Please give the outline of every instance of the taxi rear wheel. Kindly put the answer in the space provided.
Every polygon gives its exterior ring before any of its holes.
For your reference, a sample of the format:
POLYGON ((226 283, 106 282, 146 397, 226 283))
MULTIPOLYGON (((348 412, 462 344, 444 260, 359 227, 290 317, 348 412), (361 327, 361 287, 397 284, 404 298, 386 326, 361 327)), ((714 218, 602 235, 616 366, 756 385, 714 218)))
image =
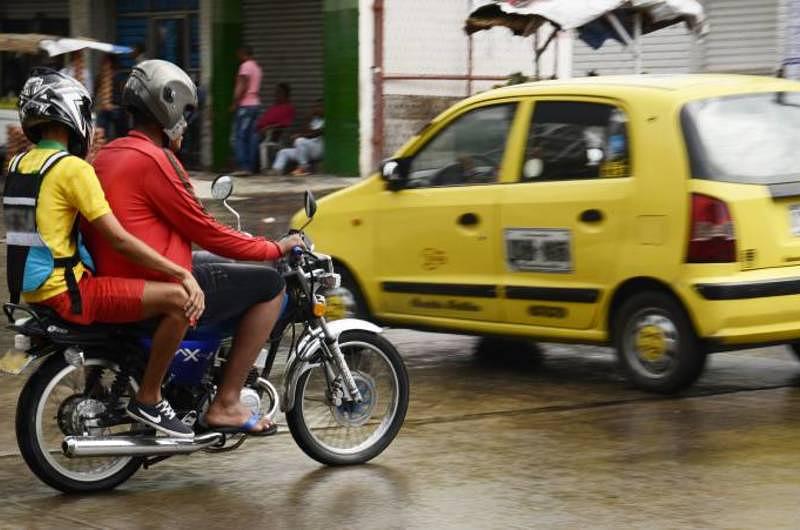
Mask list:
POLYGON ((693 384, 700 376, 705 365, 706 354, 684 309, 672 296, 664 292, 652 291, 634 295, 621 306, 613 322, 614 343, 621 368, 632 383, 639 388, 647 391, 667 394, 676 392, 693 384))

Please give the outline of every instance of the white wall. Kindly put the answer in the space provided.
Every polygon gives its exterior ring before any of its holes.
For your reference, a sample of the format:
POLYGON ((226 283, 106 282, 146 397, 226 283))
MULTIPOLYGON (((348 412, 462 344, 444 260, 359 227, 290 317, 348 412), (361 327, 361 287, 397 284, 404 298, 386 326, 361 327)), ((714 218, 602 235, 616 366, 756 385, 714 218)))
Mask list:
MULTIPOLYGON (((468 38, 462 29, 469 12, 487 2, 482 0, 389 0, 385 5, 384 74, 413 74, 466 75, 468 71, 468 38)), ((489 31, 478 32, 473 37, 473 74, 506 77, 513 72, 521 72, 532 77, 534 70, 533 38, 514 37, 508 29, 496 28, 489 31)), ((467 83, 463 81, 395 81, 387 80, 385 90, 386 94, 402 94, 448 96, 467 96, 467 83)), ((542 58, 542 76, 551 76, 554 71, 554 48, 542 58)), ((500 81, 474 83, 473 92, 487 89, 500 81)))
MULTIPOLYGON (((468 74, 468 38, 463 29, 468 14, 487 0, 384 0, 384 75, 443 75, 464 76, 468 74)), ((390 151, 430 117, 421 114, 436 112, 455 98, 468 96, 468 83, 464 81, 418 80, 385 80, 383 90, 387 99, 384 110, 385 147, 390 151)), ((514 37, 508 29, 497 29, 480 32, 473 36, 473 74, 506 78, 517 71, 531 77, 534 73, 533 38, 514 37)), ((362 176, 374 171, 373 163, 374 69, 374 0, 359 0, 359 62, 360 168, 362 176)), ((540 76, 549 77, 556 71, 555 58, 559 57, 558 73, 563 77, 570 76, 572 56, 570 34, 561 34, 558 43, 541 60, 540 76)), ((488 89, 504 81, 477 81, 472 84, 471 94, 488 89)), ((549 34, 548 29, 541 32, 542 43, 549 34)))

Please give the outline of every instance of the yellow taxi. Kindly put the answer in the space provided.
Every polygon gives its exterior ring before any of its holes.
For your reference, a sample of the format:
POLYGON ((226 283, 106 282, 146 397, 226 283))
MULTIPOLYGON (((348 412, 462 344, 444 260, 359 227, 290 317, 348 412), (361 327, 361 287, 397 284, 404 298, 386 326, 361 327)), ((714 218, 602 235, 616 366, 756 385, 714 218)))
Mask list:
MULTIPOLYGON (((489 91, 460 102, 430 122, 371 178, 320 200, 318 215, 307 231, 321 249, 333 255, 344 286, 329 300, 340 316, 360 313, 390 325, 564 342, 613 344, 625 374, 638 388, 671 393, 693 383, 702 372, 707 352, 800 340, 800 83, 756 76, 682 75, 605 77, 526 84, 489 91)), ((299 213, 292 222, 296 227, 306 220, 299 213)))

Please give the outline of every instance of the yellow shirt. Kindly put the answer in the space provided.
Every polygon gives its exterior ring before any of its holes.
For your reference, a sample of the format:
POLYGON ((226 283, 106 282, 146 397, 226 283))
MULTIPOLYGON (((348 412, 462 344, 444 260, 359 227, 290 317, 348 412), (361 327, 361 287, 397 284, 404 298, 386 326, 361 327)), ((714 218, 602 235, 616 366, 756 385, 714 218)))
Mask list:
MULTIPOLYGON (((64 258, 73 256, 76 250, 75 244, 71 239, 72 229, 78 213, 91 222, 111 212, 110 208, 98 179, 91 165, 76 156, 69 156, 59 161, 50 170, 43 182, 39 193, 36 217, 39 234, 56 258, 64 258)), ((40 302, 67 291, 64 269, 54 269, 52 274, 38 290, 23 294, 24 301, 31 303, 40 302)), ((38 170, 48 157, 58 151, 60 146, 55 142, 43 141, 20 160, 17 169, 18 173, 32 173, 38 170)), ((83 264, 78 264, 74 269, 76 279, 80 280, 84 272, 83 264)))

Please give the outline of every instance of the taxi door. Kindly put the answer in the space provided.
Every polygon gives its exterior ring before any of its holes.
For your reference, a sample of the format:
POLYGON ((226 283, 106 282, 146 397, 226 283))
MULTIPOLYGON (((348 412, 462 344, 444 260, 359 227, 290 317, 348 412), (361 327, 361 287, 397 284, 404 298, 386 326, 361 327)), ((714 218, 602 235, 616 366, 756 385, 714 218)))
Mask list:
POLYGON ((503 309, 505 322, 552 328, 588 329, 596 326, 601 298, 607 294, 619 260, 626 258, 617 254, 625 229, 624 220, 633 187, 628 146, 628 125, 625 111, 612 102, 592 99, 536 98, 534 105, 523 155, 515 182, 503 188, 500 198, 500 228, 503 240, 503 309))
POLYGON ((403 188, 397 191, 385 190, 378 195, 375 211, 378 225, 375 261, 381 293, 378 314, 469 320, 496 321, 499 315, 497 280, 501 261, 500 253, 498 200, 507 160, 507 141, 517 113, 518 101, 505 100, 479 104, 465 109, 443 123, 435 125, 428 135, 405 159, 409 169, 403 188))

